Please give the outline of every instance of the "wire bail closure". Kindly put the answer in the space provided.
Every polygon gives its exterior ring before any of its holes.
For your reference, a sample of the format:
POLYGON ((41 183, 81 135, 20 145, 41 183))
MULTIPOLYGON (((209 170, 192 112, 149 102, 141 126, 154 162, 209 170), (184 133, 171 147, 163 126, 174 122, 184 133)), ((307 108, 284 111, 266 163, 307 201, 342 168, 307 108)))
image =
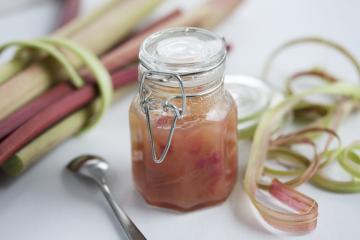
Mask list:
POLYGON ((162 72, 150 70, 145 70, 141 77, 139 88, 140 105, 142 110, 145 114, 148 128, 148 133, 149 133, 152 152, 152 157, 154 162, 159 164, 164 161, 169 150, 174 133, 176 125, 177 120, 182 118, 185 114, 186 110, 186 97, 183 82, 180 75, 172 73, 162 72), (158 157, 156 151, 154 139, 152 131, 150 116, 150 105, 152 101, 150 98, 150 94, 147 93, 144 87, 144 82, 146 78, 154 75, 158 76, 162 76, 166 78, 159 78, 158 81, 167 81, 172 78, 176 79, 179 84, 182 101, 181 109, 180 109, 168 100, 165 101, 162 106, 164 111, 167 112, 170 110, 175 114, 173 119, 165 148, 161 154, 159 158, 158 157))

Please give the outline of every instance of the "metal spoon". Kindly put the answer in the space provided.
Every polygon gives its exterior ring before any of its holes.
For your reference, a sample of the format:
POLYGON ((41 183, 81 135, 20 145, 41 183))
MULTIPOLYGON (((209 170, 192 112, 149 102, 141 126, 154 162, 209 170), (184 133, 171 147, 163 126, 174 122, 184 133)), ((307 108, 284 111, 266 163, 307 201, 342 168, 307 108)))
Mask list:
POLYGON ((126 214, 122 208, 114 201, 114 198, 107 184, 105 176, 106 171, 109 169, 109 164, 105 160, 100 157, 91 155, 82 155, 72 160, 67 166, 69 170, 81 176, 95 181, 102 191, 109 204, 114 212, 117 219, 120 223, 129 240, 147 240, 144 236, 136 226, 130 219, 126 214))

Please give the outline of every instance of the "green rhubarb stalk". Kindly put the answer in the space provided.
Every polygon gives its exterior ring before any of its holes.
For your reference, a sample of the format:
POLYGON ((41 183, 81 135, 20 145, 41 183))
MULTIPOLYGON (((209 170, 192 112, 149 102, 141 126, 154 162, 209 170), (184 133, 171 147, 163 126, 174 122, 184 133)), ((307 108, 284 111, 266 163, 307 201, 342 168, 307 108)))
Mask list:
MULTIPOLYGON (((38 161, 46 154, 63 142, 80 132, 88 123, 89 118, 93 115, 94 110, 98 111, 100 104, 99 98, 90 106, 74 113, 49 129, 19 151, 2 165, 2 168, 5 173, 10 176, 17 176, 19 175, 38 161)), ((130 85, 121 88, 121 89, 116 91, 113 96, 113 102, 131 91, 134 87, 134 85, 130 85)))
POLYGON ((85 126, 86 120, 90 115, 89 111, 87 109, 83 109, 71 115, 41 135, 22 149, 15 155, 5 162, 2 167, 6 174, 13 176, 17 176, 36 162, 39 158, 71 136, 77 133, 81 128, 85 126))
POLYGON ((4 82, 12 77, 20 71, 23 70, 26 65, 30 62, 15 58, 10 61, 0 66, 0 84, 4 82))
MULTIPOLYGON (((83 29, 71 35, 70 39, 76 42, 96 54, 101 54, 129 33, 138 22, 139 22, 155 8, 162 0, 133 0, 119 3, 96 21, 90 24, 83 29)), ((4 83, 0 87, 0 120, 45 91, 54 84, 54 73, 50 74, 45 68, 39 65, 32 65, 14 77, 4 83)), ((81 68, 81 61, 76 58, 72 60, 72 64, 77 68, 81 68)))

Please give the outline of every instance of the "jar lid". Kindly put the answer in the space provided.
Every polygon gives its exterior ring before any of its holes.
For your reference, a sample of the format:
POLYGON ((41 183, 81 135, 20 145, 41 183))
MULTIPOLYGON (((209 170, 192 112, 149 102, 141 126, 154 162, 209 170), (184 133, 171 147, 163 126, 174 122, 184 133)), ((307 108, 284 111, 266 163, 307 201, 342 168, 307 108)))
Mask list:
POLYGON ((265 111, 270 107, 274 106, 283 100, 284 96, 279 92, 275 90, 268 85, 263 81, 259 79, 252 76, 242 75, 226 75, 224 81, 225 87, 231 94, 235 100, 237 106, 238 114, 238 130, 240 138, 247 138, 252 137, 260 118, 265 111))
POLYGON ((193 27, 178 27, 162 30, 151 35, 145 40, 141 46, 139 55, 140 63, 150 70, 173 73, 180 75, 196 73, 208 71, 214 68, 223 62, 226 56, 226 50, 223 38, 207 30, 193 27))

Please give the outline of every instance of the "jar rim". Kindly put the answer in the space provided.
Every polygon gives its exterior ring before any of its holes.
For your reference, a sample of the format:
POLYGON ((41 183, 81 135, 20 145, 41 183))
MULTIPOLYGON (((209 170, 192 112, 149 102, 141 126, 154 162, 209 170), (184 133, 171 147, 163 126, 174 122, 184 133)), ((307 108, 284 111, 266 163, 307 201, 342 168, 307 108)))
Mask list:
POLYGON ((162 30, 152 34, 144 40, 140 48, 139 57, 140 62, 146 69, 160 72, 173 73, 179 75, 190 75, 210 71, 222 64, 225 60, 227 54, 225 44, 225 40, 216 34, 205 29, 193 27, 175 27, 162 30))

